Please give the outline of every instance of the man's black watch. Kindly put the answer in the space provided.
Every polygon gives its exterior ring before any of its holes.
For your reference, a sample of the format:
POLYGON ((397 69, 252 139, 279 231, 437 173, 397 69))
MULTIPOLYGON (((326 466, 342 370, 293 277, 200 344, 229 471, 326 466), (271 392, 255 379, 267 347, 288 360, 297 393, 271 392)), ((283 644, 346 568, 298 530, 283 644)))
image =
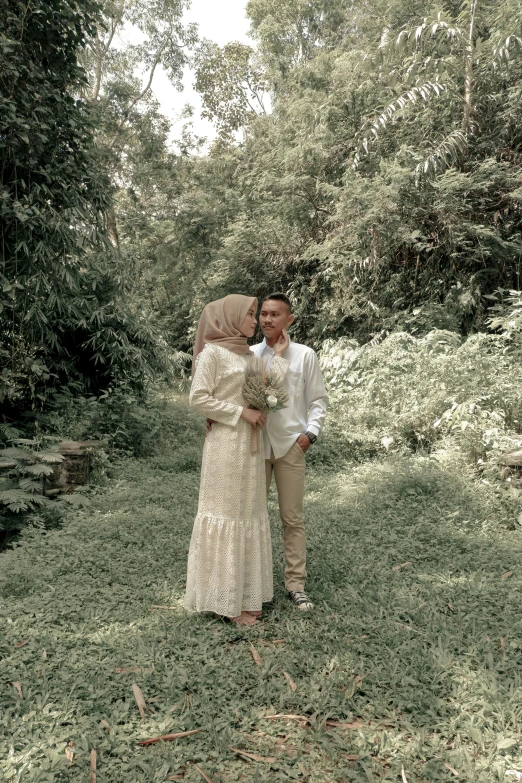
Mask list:
POLYGON ((310 441, 311 444, 313 445, 317 440, 317 435, 309 431, 305 431, 304 434, 310 441))

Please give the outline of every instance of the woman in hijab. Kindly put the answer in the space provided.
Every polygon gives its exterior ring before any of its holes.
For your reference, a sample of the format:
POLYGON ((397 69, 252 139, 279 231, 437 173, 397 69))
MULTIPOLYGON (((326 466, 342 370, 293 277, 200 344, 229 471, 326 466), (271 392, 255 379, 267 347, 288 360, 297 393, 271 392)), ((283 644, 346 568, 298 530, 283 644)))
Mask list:
MULTIPOLYGON (((273 598, 272 560, 270 530, 267 513, 264 453, 262 448, 252 453, 252 428, 263 428, 266 417, 259 411, 246 407, 242 394, 247 366, 254 359, 246 340, 255 333, 257 299, 240 295, 231 295, 206 305, 199 323, 194 349, 193 378, 189 401, 192 407, 214 422, 204 444, 198 509, 189 550, 185 607, 189 611, 216 613, 240 625, 253 625, 261 614, 262 604, 273 598)), ((282 380, 288 368, 288 362, 280 357, 287 346, 287 339, 275 348, 276 355, 271 369, 282 380)))

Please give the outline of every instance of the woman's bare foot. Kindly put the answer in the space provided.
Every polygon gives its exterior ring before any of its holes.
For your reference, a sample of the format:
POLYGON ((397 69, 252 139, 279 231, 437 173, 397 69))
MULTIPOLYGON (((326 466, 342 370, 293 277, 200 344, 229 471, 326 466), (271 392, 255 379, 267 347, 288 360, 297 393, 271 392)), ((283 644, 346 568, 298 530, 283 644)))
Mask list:
POLYGON ((250 626, 255 624, 258 622, 255 616, 248 612, 242 611, 240 615, 236 617, 227 618, 232 622, 238 625, 243 626, 250 626))
POLYGON ((245 612, 253 617, 261 617, 262 615, 262 611, 255 611, 245 610, 247 611, 245 612))

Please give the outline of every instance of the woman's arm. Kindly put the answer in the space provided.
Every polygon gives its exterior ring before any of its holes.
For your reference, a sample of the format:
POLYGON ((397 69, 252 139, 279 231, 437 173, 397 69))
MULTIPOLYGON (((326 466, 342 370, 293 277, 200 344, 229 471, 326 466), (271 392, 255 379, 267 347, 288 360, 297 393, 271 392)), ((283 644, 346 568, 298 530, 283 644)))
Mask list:
POLYGON ((189 397, 189 404, 206 417, 225 425, 236 426, 243 411, 243 406, 224 400, 219 400, 213 396, 216 385, 218 370, 218 362, 216 354, 212 348, 206 347, 198 358, 189 397))

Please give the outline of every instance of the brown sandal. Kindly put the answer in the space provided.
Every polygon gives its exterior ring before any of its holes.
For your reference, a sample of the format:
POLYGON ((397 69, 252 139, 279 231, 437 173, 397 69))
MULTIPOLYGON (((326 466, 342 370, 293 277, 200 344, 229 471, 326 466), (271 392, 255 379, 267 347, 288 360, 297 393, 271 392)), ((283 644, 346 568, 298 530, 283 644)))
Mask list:
POLYGON ((216 613, 215 616, 221 619, 239 626, 249 627, 255 625, 258 621, 256 617, 247 612, 243 612, 238 616, 234 617, 230 617, 222 615, 216 613))

